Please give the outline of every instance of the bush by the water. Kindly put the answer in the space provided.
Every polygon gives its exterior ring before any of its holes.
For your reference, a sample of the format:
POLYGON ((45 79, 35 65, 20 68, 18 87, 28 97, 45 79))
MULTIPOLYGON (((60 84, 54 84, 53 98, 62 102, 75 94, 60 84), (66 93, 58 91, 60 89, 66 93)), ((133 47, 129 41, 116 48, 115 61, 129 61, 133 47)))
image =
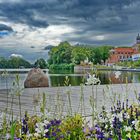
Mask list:
POLYGON ((53 64, 49 66, 49 69, 60 70, 74 70, 74 64, 53 64))

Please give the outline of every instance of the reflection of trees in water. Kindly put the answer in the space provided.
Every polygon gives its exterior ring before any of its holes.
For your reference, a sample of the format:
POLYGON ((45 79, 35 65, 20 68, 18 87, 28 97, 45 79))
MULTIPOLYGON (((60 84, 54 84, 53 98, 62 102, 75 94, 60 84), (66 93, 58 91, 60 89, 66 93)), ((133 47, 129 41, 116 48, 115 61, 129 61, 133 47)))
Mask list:
POLYGON ((109 73, 107 72, 99 72, 98 75, 101 82, 101 84, 109 84, 109 73))
MULTIPOLYGON (((120 79, 116 79, 115 76, 115 71, 98 71, 97 76, 97 78, 98 76, 101 82, 101 84, 110 84, 109 78, 110 79, 112 84, 126 83, 126 76, 128 80, 128 83, 140 83, 140 73, 138 72, 125 72, 125 71, 121 73, 120 79)), ((82 83, 85 83, 87 78, 86 75, 87 73, 84 72, 83 75, 81 72, 80 74, 82 75, 76 74, 73 75, 72 72, 65 71, 65 74, 60 74, 56 75, 50 74, 50 75, 48 74, 50 84, 52 87, 55 86, 64 86, 65 76, 68 75, 70 83, 69 81, 69 83, 73 86, 78 86, 82 83)), ((8 79, 8 87, 12 87, 13 80, 15 79, 15 74, 9 74, 8 79)), ((6 86, 5 79, 0 74, 0 88, 5 88, 6 86)), ((26 77, 27 77, 27 74, 23 74, 23 73, 19 75, 21 80, 21 84, 22 86, 24 82, 26 77)), ((59 73, 63 73, 61 72, 59 71, 59 73)))
POLYGON ((101 84, 109 84, 111 81, 112 84, 127 83, 125 82, 131 83, 136 81, 136 78, 138 82, 139 81, 140 81, 140 74, 139 74, 135 77, 135 81, 134 79, 135 73, 129 72, 121 72, 121 74, 119 78, 117 80, 115 77, 115 72, 117 71, 100 71, 102 72, 98 72, 100 73, 98 74, 101 81, 101 84), (139 79, 138 81, 138 77, 139 79))
MULTIPOLYGON (((64 86, 65 79, 65 75, 63 76, 50 76, 51 86, 64 86)), ((69 80, 69 84, 73 86, 77 86, 81 84, 82 82, 83 84, 83 76, 68 76, 69 80)))
MULTIPOLYGON (((97 78, 98 76, 101 82, 101 84, 111 84, 109 83, 115 84, 126 83, 126 78, 128 82, 129 83, 140 82, 140 73, 126 72, 121 72, 121 74, 119 78, 117 80, 115 77, 115 71, 99 71, 97 75, 97 78)), ((84 73, 83 76, 79 76, 75 74, 76 75, 71 76, 67 76, 69 77, 69 83, 73 86, 77 86, 81 84, 81 83, 85 83, 86 81, 86 77, 84 73)), ((56 86, 61 85, 59 86, 64 86, 65 76, 66 75, 67 75, 66 73, 65 75, 59 76, 50 76, 51 86, 56 86)))
POLYGON ((140 73, 133 73, 132 78, 132 82, 135 83, 139 83, 140 81, 140 73))

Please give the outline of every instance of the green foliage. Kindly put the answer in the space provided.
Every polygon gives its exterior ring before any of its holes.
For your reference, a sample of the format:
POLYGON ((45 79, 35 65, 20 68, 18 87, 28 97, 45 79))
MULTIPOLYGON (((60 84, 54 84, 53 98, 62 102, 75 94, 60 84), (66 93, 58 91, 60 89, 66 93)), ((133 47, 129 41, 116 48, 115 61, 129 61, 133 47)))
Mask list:
POLYGON ((88 53, 90 52, 87 51, 88 49, 81 47, 74 47, 72 51, 72 62, 76 64, 80 64, 80 62, 85 60, 88 56, 88 53))
POLYGON ((99 49, 101 53, 101 58, 104 62, 104 64, 107 58, 108 60, 108 58, 110 54, 109 55, 109 50, 112 49, 112 46, 103 46, 99 48, 99 49))
POLYGON ((134 68, 139 68, 140 66, 140 60, 136 61, 126 61, 117 63, 117 65, 125 67, 134 68))
POLYGON ((0 68, 4 68, 2 69, 7 68, 19 68, 23 67, 26 68, 30 68, 31 66, 31 64, 27 61, 22 58, 18 57, 11 57, 10 59, 6 59, 2 57, 0 59, 0 68))
POLYGON ((15 133, 16 127, 16 122, 12 122, 11 129, 10 130, 11 134, 10 132, 11 136, 11 140, 14 140, 15 133))
POLYGON ((94 64, 100 63, 98 64, 100 64, 102 59, 101 54, 101 52, 99 48, 96 48, 94 51, 95 55, 94 56, 94 64))
POLYGON ((64 133, 64 135, 65 139, 70 140, 80 140, 84 139, 83 140, 85 139, 83 129, 83 120, 81 116, 82 115, 78 115, 78 114, 71 117, 67 117, 62 123, 61 128, 62 133, 64 133))
POLYGON ((62 42, 57 46, 52 49, 51 50, 49 54, 50 55, 50 59, 48 61, 49 65, 56 64, 64 64, 64 63, 68 64, 72 63, 76 64, 80 64, 80 63, 88 58, 88 61, 94 62, 95 64, 99 63, 100 65, 101 61, 102 61, 106 62, 105 61, 109 56, 109 50, 113 47, 111 46, 101 46, 97 47, 91 46, 81 46, 83 45, 72 46, 67 42, 62 42))
POLYGON ((55 69, 56 70, 73 70, 74 68, 74 64, 53 64, 51 65, 50 65, 49 69, 51 70, 55 69))
POLYGON ((38 67, 42 69, 48 68, 47 67, 47 62, 42 58, 39 59, 38 58, 34 64, 34 66, 38 67))
POLYGON ((8 64, 8 62, 5 58, 1 57, 0 58, 0 68, 7 68, 8 64))
POLYGON ((53 64, 54 64, 69 63, 67 64, 71 63, 71 53, 72 49, 71 45, 67 42, 63 42, 61 43, 57 46, 51 49, 50 54, 49 52, 50 56, 50 60, 49 58, 48 62, 50 65, 53 64))
POLYGON ((6 113, 4 113, 2 117, 2 135, 4 135, 5 136, 7 131, 8 125, 6 117, 6 113))

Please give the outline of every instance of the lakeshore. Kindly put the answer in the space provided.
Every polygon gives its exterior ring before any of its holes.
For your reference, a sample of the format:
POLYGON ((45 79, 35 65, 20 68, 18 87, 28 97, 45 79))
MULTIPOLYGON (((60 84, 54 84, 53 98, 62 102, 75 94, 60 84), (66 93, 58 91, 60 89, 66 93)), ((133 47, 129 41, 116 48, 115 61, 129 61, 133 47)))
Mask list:
MULTIPOLYGON (((30 68, 26 69, 0 69, 0 73, 6 73, 4 72, 9 73, 27 73, 32 69, 30 68)), ((41 70, 45 73, 48 73, 49 70, 47 69, 43 69, 41 70)))

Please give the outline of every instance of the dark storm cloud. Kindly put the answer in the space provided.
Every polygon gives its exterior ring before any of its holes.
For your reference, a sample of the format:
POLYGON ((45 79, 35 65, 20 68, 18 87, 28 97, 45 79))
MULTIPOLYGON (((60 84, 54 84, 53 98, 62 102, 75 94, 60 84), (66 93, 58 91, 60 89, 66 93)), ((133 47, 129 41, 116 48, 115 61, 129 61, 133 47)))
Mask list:
MULTIPOLYGON (((140 28, 139 26, 140 20, 139 12, 140 2, 139 0, 35 0, 31 1, 27 0, 12 0, 10 3, 10 0, 7 2, 3 0, 0 4, 0 15, 10 21, 17 23, 23 23, 35 27, 46 27, 52 24, 56 24, 59 25, 64 24, 69 25, 79 30, 64 38, 64 39, 76 41, 85 40, 85 42, 93 42, 89 38, 89 36, 101 34, 111 33, 115 34, 122 33, 137 33, 140 28), (75 38, 69 37, 74 34, 79 35, 79 37, 75 38), (84 34, 84 36, 81 35, 84 34)), ((93 43, 97 43, 94 40, 93 43)))
POLYGON ((5 31, 12 32, 13 30, 11 27, 4 24, 0 24, 0 31, 5 31))
POLYGON ((44 3, 39 4, 33 3, 27 3, 23 2, 19 3, 8 3, 4 2, 6 3, 1 3, 0 6, 0 15, 6 18, 7 18, 7 20, 17 23, 22 23, 26 24, 30 26, 39 27, 47 27, 48 25, 48 24, 47 20, 41 19, 34 17, 36 16, 34 12, 36 12, 36 9, 38 13, 38 9, 40 12, 40 10, 43 5, 42 4, 44 3))
MULTIPOLYGON (((62 16, 68 18, 65 22, 73 24, 77 23, 82 24, 80 19, 83 19, 83 26, 92 27, 93 29, 96 28, 100 28, 104 29, 115 30, 115 29, 117 25, 125 27, 124 26, 128 20, 128 15, 126 15, 124 10, 124 6, 129 6, 134 3, 138 1, 134 0, 124 0, 120 1, 116 0, 68 0, 36 0, 32 1, 22 0, 21 1, 17 3, 18 2, 4 2, 0 4, 0 14, 5 17, 6 17, 10 20, 17 22, 26 23, 33 26, 38 27, 44 27, 48 26, 48 21, 52 19, 54 23, 58 23, 59 25, 60 20, 54 17, 58 16, 62 16), (39 16, 41 16, 41 18, 35 18, 35 13, 39 16), (70 19, 75 18, 76 22, 74 22, 70 19)), ((118 30, 118 27, 117 28, 116 30, 118 30)))

